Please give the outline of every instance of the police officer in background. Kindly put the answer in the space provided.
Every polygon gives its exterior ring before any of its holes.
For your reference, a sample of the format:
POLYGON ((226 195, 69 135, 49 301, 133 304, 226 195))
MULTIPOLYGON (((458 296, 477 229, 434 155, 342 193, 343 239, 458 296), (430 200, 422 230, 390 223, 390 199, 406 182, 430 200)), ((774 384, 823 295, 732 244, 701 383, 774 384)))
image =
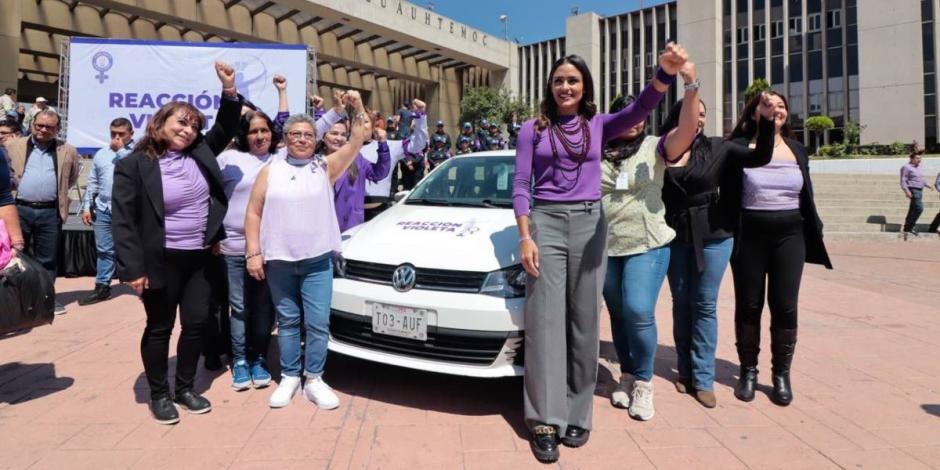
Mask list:
POLYGON ((398 135, 398 124, 394 116, 389 116, 386 120, 385 128, 387 137, 393 139, 398 135))
POLYGON ((462 131, 458 138, 458 148, 460 148, 462 142, 468 142, 468 148, 472 151, 477 151, 481 150, 481 143, 476 135, 473 131, 473 125, 469 122, 465 122, 462 127, 462 131))
POLYGON ((490 125, 488 120, 484 118, 480 120, 479 125, 476 130, 476 135, 478 143, 478 150, 486 150, 486 139, 488 134, 488 130, 490 125))
POLYGON ((431 148, 428 154, 428 162, 429 170, 432 170, 439 165, 451 157, 449 145, 449 137, 435 133, 431 139, 431 148))
POLYGON ((501 150, 506 148, 506 143, 502 135, 496 122, 489 123, 489 132, 485 138, 485 145, 487 150, 501 150))
POLYGON ((515 149, 517 143, 518 133, 521 128, 521 124, 518 119, 517 113, 513 112, 511 115, 510 121, 507 124, 508 140, 508 144, 510 149, 515 149))
MULTIPOLYGON (((438 120, 436 124, 436 131, 432 137, 436 137, 440 136, 444 141, 444 143, 446 150, 450 151, 452 144, 451 137, 445 132, 444 127, 444 123, 442 120, 438 120)), ((432 144, 434 142, 432 138, 432 144)), ((432 148, 433 151, 433 145, 432 148)))
POLYGON ((469 139, 458 139, 458 147, 455 155, 460 155, 472 153, 473 149, 471 148, 469 139))
POLYGON ((398 121, 398 140, 405 140, 411 133, 412 113, 410 100, 406 100, 402 105, 402 107, 397 111, 398 121))

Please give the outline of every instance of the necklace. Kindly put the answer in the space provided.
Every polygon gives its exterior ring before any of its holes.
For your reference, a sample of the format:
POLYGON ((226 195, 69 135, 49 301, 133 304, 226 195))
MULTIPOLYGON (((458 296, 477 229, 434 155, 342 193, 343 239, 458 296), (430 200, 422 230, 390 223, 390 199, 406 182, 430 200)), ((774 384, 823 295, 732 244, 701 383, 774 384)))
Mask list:
POLYGON ((298 175, 306 168, 310 166, 310 164, 313 160, 312 158, 304 161, 290 157, 287 157, 286 162, 289 166, 294 168, 292 175, 291 173, 290 181, 295 181, 298 175), (302 161, 303 163, 298 165, 293 162, 302 161))
POLYGON ((586 159, 591 146, 590 133, 587 121, 578 115, 577 121, 571 125, 553 124, 550 128, 548 137, 553 155, 553 167, 559 171, 553 172, 558 175, 569 184, 561 188, 567 191, 574 189, 577 185, 581 175, 582 166, 586 159), (567 167, 560 155, 555 141, 556 137, 575 165, 567 167), (566 172, 575 172, 571 177, 566 172), (574 139, 580 135, 580 142, 574 139))

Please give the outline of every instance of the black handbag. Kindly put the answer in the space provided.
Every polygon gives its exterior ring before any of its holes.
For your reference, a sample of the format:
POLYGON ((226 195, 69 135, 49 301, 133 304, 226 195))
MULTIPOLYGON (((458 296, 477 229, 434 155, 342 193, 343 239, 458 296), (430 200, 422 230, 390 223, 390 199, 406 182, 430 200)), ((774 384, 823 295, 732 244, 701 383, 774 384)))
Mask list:
POLYGON ((0 272, 0 335, 21 329, 30 328, 52 323, 54 318, 55 300, 54 284, 49 272, 34 259, 20 251, 0 272))

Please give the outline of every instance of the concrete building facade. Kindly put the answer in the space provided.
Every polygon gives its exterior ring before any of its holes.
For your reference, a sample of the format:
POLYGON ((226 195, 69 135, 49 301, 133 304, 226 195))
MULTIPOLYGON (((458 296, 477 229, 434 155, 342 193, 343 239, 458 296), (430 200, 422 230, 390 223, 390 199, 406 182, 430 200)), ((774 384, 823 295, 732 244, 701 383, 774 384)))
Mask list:
POLYGON ((359 89, 368 106, 390 115, 406 100, 417 97, 428 102, 431 120, 443 119, 451 132, 456 132, 464 88, 476 86, 504 86, 511 90, 518 74, 513 44, 408 2, 392 0, 3 0, 0 9, 0 58, 6 66, 0 69, 0 88, 17 87, 20 101, 29 102, 38 95, 54 100, 58 93, 61 43, 70 36, 201 42, 271 42, 308 44, 317 52, 318 94, 329 98, 334 87, 359 89))
MULTIPOLYGON (((810 145, 842 141, 845 123, 851 121, 862 125, 861 143, 921 142, 936 149, 938 136, 937 63, 934 52, 940 49, 935 18, 940 9, 940 0, 906 0, 891 2, 868 0, 677 0, 610 17, 586 12, 568 20, 566 36, 519 47, 520 90, 534 106, 542 99, 541 91, 553 59, 574 53, 584 56, 598 80, 598 105, 604 111, 615 96, 637 94, 654 73, 657 55, 668 40, 676 39, 684 45, 696 63, 702 84, 701 95, 708 108, 707 134, 714 136, 729 133, 744 106, 744 92, 755 79, 765 78, 775 90, 788 98, 792 124, 801 140, 810 145), (831 116, 836 127, 818 139, 802 130, 806 118, 818 115, 831 116), (570 46, 600 43, 592 55, 585 55, 583 45, 576 50, 570 46)), ((654 126, 663 120, 675 93, 649 118, 654 126)))

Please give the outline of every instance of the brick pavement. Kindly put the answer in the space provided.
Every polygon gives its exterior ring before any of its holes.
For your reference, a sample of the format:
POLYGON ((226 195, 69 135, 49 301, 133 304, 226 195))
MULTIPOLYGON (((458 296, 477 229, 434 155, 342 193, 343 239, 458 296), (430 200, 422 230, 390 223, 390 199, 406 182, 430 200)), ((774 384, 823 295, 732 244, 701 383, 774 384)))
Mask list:
MULTIPOLYGON (((149 418, 138 348, 144 313, 137 299, 121 287, 116 300, 81 309, 74 302, 94 281, 87 279, 60 279, 57 285, 70 310, 52 325, 0 341, 0 468, 195 468, 514 469, 543 467, 532 459, 521 422, 521 379, 475 380, 435 375, 330 356, 326 378, 340 393, 342 404, 338 410, 321 412, 299 395, 290 407, 273 411, 266 406, 271 389, 236 393, 229 388, 230 375, 200 370, 197 386, 213 402, 215 410, 204 416, 183 415, 178 426, 159 426, 149 418)), ((940 356, 935 345, 940 334, 940 253, 930 244, 835 242, 829 247, 838 270, 827 271, 815 266, 807 267, 801 301, 801 333, 792 375, 796 398, 789 408, 778 408, 768 400, 769 352, 761 354, 763 393, 749 405, 734 399, 731 390, 737 371, 733 342, 733 290, 727 274, 719 305, 720 331, 716 391, 720 406, 706 411, 687 396, 677 394, 669 382, 675 377, 668 289, 665 285, 657 308, 660 346, 656 364, 656 417, 648 423, 635 422, 607 403, 609 393, 618 376, 606 313, 602 314, 602 359, 591 440, 583 449, 563 449, 558 468, 804 468, 940 468, 940 356)))

